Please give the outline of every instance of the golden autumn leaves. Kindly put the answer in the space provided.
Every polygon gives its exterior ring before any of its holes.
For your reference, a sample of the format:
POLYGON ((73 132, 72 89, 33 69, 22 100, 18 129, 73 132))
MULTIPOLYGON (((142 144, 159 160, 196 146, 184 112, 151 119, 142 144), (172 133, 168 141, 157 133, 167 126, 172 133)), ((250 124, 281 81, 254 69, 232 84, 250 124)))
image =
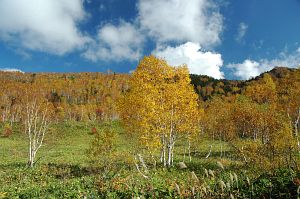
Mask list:
POLYGON ((257 165, 264 161, 263 166, 268 162, 274 165, 280 165, 284 162, 290 165, 294 158, 287 160, 287 156, 294 157, 295 151, 300 148, 299 133, 300 114, 299 103, 299 72, 288 78, 284 78, 277 84, 269 74, 264 74, 261 79, 248 83, 240 93, 233 96, 216 96, 212 99, 205 102, 198 101, 198 97, 190 83, 190 75, 186 66, 174 67, 169 66, 164 60, 150 56, 143 59, 129 80, 129 88, 120 99, 118 108, 121 119, 127 132, 140 139, 139 149, 143 149, 153 157, 160 152, 160 160, 163 165, 168 167, 173 165, 175 143, 179 140, 188 143, 189 152, 192 145, 199 137, 200 128, 203 133, 214 139, 218 139, 229 142, 232 147, 238 149, 246 162, 253 161, 257 165), (200 108, 199 104, 203 105, 204 109, 200 108), (290 85, 285 88, 285 84, 290 85))
POLYGON ((174 67, 169 66, 164 60, 151 56, 143 58, 136 70, 133 74, 129 82, 129 89, 120 100, 119 106, 121 118, 127 131, 136 135, 140 138, 141 144, 151 153, 159 149, 161 154, 160 159, 164 166, 171 166, 173 162, 175 142, 181 137, 188 137, 197 132, 198 128, 195 121, 199 119, 198 105, 197 103, 198 97, 190 83, 189 71, 186 66, 174 67))

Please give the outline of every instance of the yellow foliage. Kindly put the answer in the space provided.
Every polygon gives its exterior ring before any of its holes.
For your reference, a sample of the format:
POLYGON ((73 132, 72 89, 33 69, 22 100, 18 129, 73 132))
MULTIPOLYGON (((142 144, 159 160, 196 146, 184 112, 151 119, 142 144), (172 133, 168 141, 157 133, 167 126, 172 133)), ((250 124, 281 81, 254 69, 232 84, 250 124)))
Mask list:
POLYGON ((163 60, 151 56, 143 58, 136 70, 133 74, 129 82, 129 91, 125 93, 119 104, 120 115, 127 132, 137 134, 140 138, 143 145, 151 151, 157 149, 165 149, 166 145, 173 145, 178 136, 195 132, 197 131, 198 107, 197 101, 198 97, 190 83, 189 71, 186 66, 176 67, 171 67, 163 60))
POLYGON ((269 74, 265 74, 262 79, 257 82, 254 84, 248 86, 245 91, 244 94, 249 97, 254 101, 260 104, 266 103, 271 104, 275 103, 277 100, 276 85, 272 78, 269 74))

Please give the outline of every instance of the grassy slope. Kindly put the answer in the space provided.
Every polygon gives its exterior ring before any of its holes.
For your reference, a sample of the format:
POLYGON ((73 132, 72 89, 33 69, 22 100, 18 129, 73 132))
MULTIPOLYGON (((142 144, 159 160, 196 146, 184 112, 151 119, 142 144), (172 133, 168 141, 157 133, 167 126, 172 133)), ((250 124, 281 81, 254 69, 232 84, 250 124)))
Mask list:
MULTIPOLYGON (((192 162, 189 162, 186 154, 185 158, 188 169, 182 170, 175 168, 168 170, 159 167, 155 170, 150 170, 149 179, 145 179, 137 172, 135 167, 128 159, 133 159, 133 154, 139 152, 135 146, 136 142, 125 134, 117 123, 112 124, 112 128, 116 129, 118 133, 117 142, 117 158, 113 159, 112 162, 120 161, 121 165, 113 167, 109 167, 107 171, 99 168, 91 167, 86 152, 94 136, 90 134, 93 127, 100 129, 102 125, 90 123, 66 123, 53 125, 46 137, 44 146, 39 150, 37 159, 39 159, 34 169, 29 169, 26 167, 27 157, 27 142, 26 137, 18 127, 14 128, 14 135, 8 138, 0 137, 0 198, 82 198, 87 195, 90 198, 113 198, 138 196, 142 194, 146 195, 151 193, 148 197, 153 197, 153 193, 157 198, 166 197, 174 198, 174 191, 177 193, 175 183, 181 187, 181 195, 185 196, 183 190, 191 190, 191 170, 201 179, 199 183, 192 186, 201 186, 203 183, 205 169, 210 169, 214 170, 217 176, 213 178, 206 179, 206 183, 211 187, 211 191, 218 191, 218 183, 219 179, 229 179, 229 172, 238 172, 242 170, 236 170, 240 163, 233 161, 228 158, 229 152, 229 147, 224 143, 217 141, 212 141, 205 139, 198 143, 196 153, 192 154, 192 162), (212 156, 208 159, 205 159, 210 144, 213 144, 212 156), (225 167, 224 172, 217 167, 216 161, 221 161, 225 167), (221 147, 226 151, 227 157, 220 158, 220 152, 221 147), (150 191, 145 191, 145 187, 150 187, 150 191)), ((175 163, 184 160, 184 152, 183 143, 177 143, 175 163)), ((152 160, 145 156, 148 166, 151 167, 152 160)))
MULTIPOLYGON (((26 168, 27 156, 27 140, 25 135, 20 132, 22 130, 14 128, 15 134, 9 138, 0 138, 0 198, 5 196, 14 197, 20 196, 24 198, 29 198, 49 195, 56 196, 61 195, 67 197, 80 197, 83 187, 88 185, 93 179, 91 176, 84 176, 81 174, 84 166, 87 166, 87 158, 85 153, 93 137, 89 134, 94 124, 74 123, 67 123, 63 124, 58 124, 51 127, 50 131, 45 140, 44 145, 39 151, 37 156, 38 162, 34 170, 26 168), (84 179, 84 183, 80 182, 84 179)), ((92 182, 89 186, 93 186, 92 182)))
MULTIPOLYGON (((7 138, 0 137, 0 185, 0 193, 21 195, 38 196, 52 193, 52 186, 57 187, 56 190, 66 191, 74 189, 76 197, 87 191, 84 186, 88 185, 93 187, 91 190, 96 192, 96 187, 93 188, 96 175, 92 174, 85 169, 89 167, 88 159, 86 152, 93 138, 91 131, 92 127, 101 128, 101 125, 89 123, 64 123, 51 126, 49 133, 48 133, 43 146, 39 151, 37 157, 38 161, 35 169, 30 169, 26 168, 27 156, 27 139, 20 128, 14 127, 14 133, 11 137, 7 138), (77 184, 77 188, 72 188, 72 183, 77 184)), ((129 144, 128 139, 122 131, 117 123, 112 126, 119 132, 118 141, 118 150, 119 154, 129 152, 133 149, 129 144)), ((203 142, 200 148, 204 150, 208 150, 209 142, 203 142)), ((178 147, 179 159, 183 160, 183 151, 178 147)), ((213 149, 218 150, 219 148, 217 143, 213 149)), ((54 192, 54 195, 59 194, 54 192)), ((71 196, 66 194, 66 197, 71 196)), ((205 151, 202 156, 206 153, 205 151)))

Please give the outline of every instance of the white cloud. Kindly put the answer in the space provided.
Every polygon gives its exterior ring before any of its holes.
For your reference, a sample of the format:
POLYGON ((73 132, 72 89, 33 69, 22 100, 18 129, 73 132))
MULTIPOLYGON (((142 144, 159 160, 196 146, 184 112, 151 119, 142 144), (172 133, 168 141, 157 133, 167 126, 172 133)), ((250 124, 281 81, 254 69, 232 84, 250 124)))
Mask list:
MULTIPOLYGON (((134 21, 136 23, 130 23, 122 21, 117 25, 107 23, 98 30, 98 34, 92 43, 82 55, 87 59, 95 62, 98 61, 119 61, 126 60, 135 61, 142 57, 143 45, 146 38, 151 38, 157 46, 165 42, 184 42, 191 41, 204 46, 210 46, 220 42, 219 34, 221 33, 223 25, 223 20, 216 5, 210 0, 191 0, 187 1, 179 0, 170 0, 166 1, 154 0, 139 0, 137 4, 138 16, 134 21)), ((209 55, 209 52, 204 55, 209 55)))
POLYGON ((0 68, 0 71, 7 72, 17 72, 24 73, 22 70, 14 68, 0 68))
POLYGON ((233 69, 234 71, 234 75, 239 78, 244 79, 249 79, 252 77, 258 76, 262 73, 270 70, 277 66, 282 66, 286 67, 295 68, 299 66, 300 64, 300 53, 299 49, 289 55, 284 51, 279 54, 279 58, 270 60, 268 59, 261 59, 258 61, 251 60, 247 59, 242 63, 233 63, 228 65, 227 67, 233 69))
POLYGON ((211 0, 167 0, 163 1, 159 0, 139 0, 137 7, 138 9, 138 20, 140 23, 142 29, 147 31, 148 34, 160 42, 167 42, 172 41, 181 42, 185 42, 189 41, 194 42, 206 47, 209 46, 214 45, 220 42, 220 34, 223 28, 223 16, 219 13, 218 8, 211 0))
POLYGON ((223 73, 220 71, 220 67, 224 64, 220 54, 215 53, 211 52, 207 52, 201 51, 201 48, 199 44, 190 42, 185 43, 185 44, 175 47, 158 48, 152 53, 156 56, 165 59, 170 65, 175 66, 187 64, 191 74, 198 74, 207 75, 219 79, 224 77, 223 73))
POLYGON ((107 24, 103 26, 103 27, 99 29, 97 38, 87 51, 83 53, 83 56, 88 59, 94 61, 102 60, 107 61, 112 61, 133 60, 137 60, 141 57, 141 53, 143 45, 144 38, 137 28, 133 24, 122 21, 116 26, 112 24, 107 24))
POLYGON ((228 68, 233 68, 234 70, 234 75, 239 78, 244 79, 250 79, 251 77, 255 77, 261 73, 265 70, 269 70, 260 65, 262 64, 255 61, 248 59, 247 59, 242 63, 234 64, 230 64, 229 63, 228 68))
POLYGON ((241 41, 244 37, 247 31, 248 27, 248 25, 242 22, 242 23, 239 24, 237 38, 236 36, 236 41, 241 42, 241 41))
POLYGON ((0 0, 0 39, 13 45, 21 46, 25 49, 40 51, 61 55, 74 50, 74 49, 81 48, 89 39, 81 33, 77 26, 79 22, 85 19, 86 15, 83 6, 83 0, 4 0, 0 0))
MULTIPOLYGON (((84 2, 90 3, 90 0, 0 0, 0 39, 15 49, 16 53, 22 54, 26 58, 30 58, 30 51, 37 51, 49 53, 57 55, 62 55, 77 50, 83 50, 82 56, 91 61, 108 61, 137 60, 142 57, 143 49, 143 45, 146 39, 151 39, 157 46, 166 45, 170 42, 180 44, 190 41, 209 48, 214 45, 220 43, 220 35, 223 29, 223 18, 219 11, 219 7, 211 0, 168 0, 164 1, 158 0, 137 0, 137 17, 132 24, 121 20, 117 25, 106 22, 99 23, 104 24, 98 31, 96 36, 88 36, 80 30, 79 23, 85 20, 89 14, 84 11, 84 2)), ((194 54, 202 54, 207 58, 201 58, 209 60, 209 56, 219 56, 215 62, 222 61, 221 55, 208 52, 199 51, 200 46, 195 50, 194 54)), ((219 70, 216 76, 222 76, 219 70)), ((100 10, 104 8, 101 3, 100 10)), ((187 44, 179 46, 183 48, 187 44)), ((220 66, 218 62, 217 70, 220 66)))
MULTIPOLYGON (((190 41, 201 45, 209 47, 220 42, 220 34, 223 28, 223 19, 216 5, 210 0, 191 0, 187 1, 179 0, 169 0, 165 1, 157 0, 139 0, 137 4, 138 16, 135 20, 135 24, 122 21, 117 26, 109 23, 100 28, 97 37, 89 48, 83 54, 84 57, 95 62, 104 60, 107 61, 138 60, 142 55, 143 44, 146 38, 151 38, 156 45, 159 46, 168 42, 173 42, 180 43, 190 41)), ((220 71, 216 76, 221 77, 220 71)), ((200 52, 208 56, 211 54, 200 52)), ((196 52, 201 48, 200 47, 194 51, 196 52)), ((196 70, 192 72, 200 72, 196 70)), ((191 49, 191 46, 186 47, 191 49)), ((180 47, 183 48, 185 44, 180 47)), ((221 58, 216 60, 221 60, 221 58)))

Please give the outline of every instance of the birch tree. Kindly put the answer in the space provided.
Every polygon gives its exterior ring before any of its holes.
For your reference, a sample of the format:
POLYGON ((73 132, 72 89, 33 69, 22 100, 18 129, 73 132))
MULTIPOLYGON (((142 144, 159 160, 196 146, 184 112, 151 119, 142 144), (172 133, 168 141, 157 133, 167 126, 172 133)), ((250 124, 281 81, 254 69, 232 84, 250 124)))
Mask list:
POLYGON ((160 160, 164 166, 172 166, 174 157, 174 148, 177 140, 197 131, 199 126, 197 125, 198 117, 198 106, 197 101, 198 97, 190 83, 189 71, 186 66, 176 67, 171 67, 163 60, 150 56, 143 59, 133 74, 129 83, 129 91, 121 98, 120 107, 121 118, 128 132, 135 133, 140 139, 143 145, 151 152, 158 148, 160 149, 160 160))
POLYGON ((41 147, 43 144, 44 139, 45 135, 47 132, 49 124, 49 111, 47 105, 47 104, 40 103, 36 100, 27 103, 24 110, 25 114, 25 132, 28 138, 29 146, 28 162, 28 166, 33 167, 35 162, 37 152, 41 147))
POLYGON ((297 141, 297 146, 299 154, 300 152, 300 137, 299 133, 300 123, 300 70, 297 70, 287 78, 283 80, 280 84, 281 85, 279 91, 281 97, 280 100, 280 107, 286 114, 290 122, 290 125, 293 133, 297 141))

